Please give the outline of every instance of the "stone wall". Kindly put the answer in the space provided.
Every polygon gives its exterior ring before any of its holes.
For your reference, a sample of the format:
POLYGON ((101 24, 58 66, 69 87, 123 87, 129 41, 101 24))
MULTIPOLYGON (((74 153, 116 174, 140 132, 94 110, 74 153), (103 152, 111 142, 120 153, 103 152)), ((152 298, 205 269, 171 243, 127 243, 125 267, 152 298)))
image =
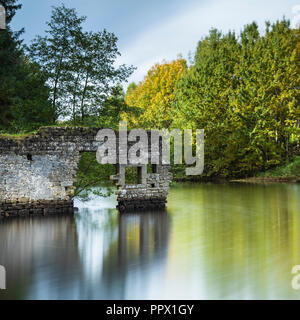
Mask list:
POLYGON ((124 169, 120 173, 112 178, 117 181, 118 189, 116 192, 118 203, 118 208, 121 212, 125 211, 149 209, 164 209, 166 204, 169 188, 169 184, 172 179, 172 175, 169 171, 169 166, 165 165, 156 165, 156 173, 148 173, 146 165, 137 166, 137 167, 141 168, 141 179, 140 183, 131 185, 126 184, 126 179, 124 176, 124 169))
MULTIPOLYGON (((100 142, 95 141, 96 134, 101 128, 94 128, 68 127, 64 128, 52 127, 40 129, 38 133, 22 138, 14 138, 0 135, 0 216, 35 214, 45 214, 59 212, 69 212, 73 206, 74 184, 76 177, 76 171, 81 152, 96 152, 100 142)), ((111 178, 117 181, 118 188, 117 192, 120 211, 131 209, 153 207, 163 207, 166 201, 171 176, 166 165, 157 165, 157 173, 148 174, 143 168, 143 180, 141 184, 126 186, 125 177, 120 174, 111 178)), ((123 166, 120 171, 124 170, 123 166)))
POLYGON ((80 152, 87 151, 96 151, 98 147, 99 143, 95 141, 95 136, 100 128, 50 128, 41 128, 39 132, 24 138, 20 137, 15 138, 3 136, 0 137, 0 216, 10 216, 32 214, 48 214, 60 212, 69 212, 73 206, 74 183, 76 178, 76 171, 78 163, 80 159, 80 152))

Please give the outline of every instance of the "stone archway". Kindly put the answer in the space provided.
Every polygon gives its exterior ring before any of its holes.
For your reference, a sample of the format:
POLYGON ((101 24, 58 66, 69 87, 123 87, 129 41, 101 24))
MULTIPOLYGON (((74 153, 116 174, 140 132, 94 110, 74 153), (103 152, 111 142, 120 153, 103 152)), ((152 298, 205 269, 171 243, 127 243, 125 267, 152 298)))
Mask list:
MULTIPOLYGON (((0 136, 0 217, 11 216, 20 216, 32 214, 44 214, 68 212, 73 212, 74 183, 76 179, 76 171, 81 152, 96 152, 101 143, 95 139, 100 128, 64 127, 46 127, 40 129, 38 133, 23 137, 0 136)), ((112 177, 117 183, 118 208, 122 211, 129 209, 164 208, 166 201, 170 182, 172 178, 168 165, 157 165, 157 173, 147 173, 146 169, 142 168, 142 183, 134 185, 126 185, 123 174, 124 166, 120 166, 119 174, 112 177)))

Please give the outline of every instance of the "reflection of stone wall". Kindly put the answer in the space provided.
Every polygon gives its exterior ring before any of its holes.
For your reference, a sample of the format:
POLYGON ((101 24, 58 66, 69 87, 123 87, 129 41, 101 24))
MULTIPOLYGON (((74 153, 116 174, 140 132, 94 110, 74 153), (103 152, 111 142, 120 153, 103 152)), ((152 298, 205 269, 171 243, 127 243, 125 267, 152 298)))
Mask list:
MULTIPOLYGON (((146 299, 151 298, 147 296, 156 287, 158 279, 166 279, 167 265, 169 249, 170 226, 171 222, 167 212, 156 212, 150 211, 138 212, 131 214, 120 214, 118 218, 118 223, 116 227, 118 231, 117 237, 111 243, 106 254, 103 255, 103 269, 101 283, 101 289, 104 294, 99 299, 146 299)), ((89 262, 90 269, 89 274, 92 273, 92 267, 96 264, 89 262)), ((107 234, 104 239, 111 239, 107 234)))
POLYGON ((16 201, 7 201, 0 203, 0 219, 3 217, 10 217, 32 215, 32 216, 41 215, 47 215, 65 213, 73 213, 74 209, 72 200, 68 201, 64 200, 45 200, 31 201, 20 199, 16 201))
POLYGON ((5 9, 0 3, 0 29, 6 29, 6 16, 5 9))
MULTIPOLYGON (((0 216, 23 215, 30 213, 50 213, 56 209, 67 212, 73 205, 72 198, 74 194, 74 183, 76 179, 76 171, 81 152, 96 152, 101 143, 94 140, 100 128, 92 128, 68 127, 64 128, 54 127, 40 128, 37 134, 21 138, 14 138, 6 136, 0 136, 0 216)), ((164 207, 171 178, 167 165, 158 165, 157 173, 147 174, 147 167, 143 167, 143 176, 142 183, 134 186, 119 185, 118 192, 119 210, 148 207, 164 207)), ((152 153, 149 152, 149 159, 152 153)))

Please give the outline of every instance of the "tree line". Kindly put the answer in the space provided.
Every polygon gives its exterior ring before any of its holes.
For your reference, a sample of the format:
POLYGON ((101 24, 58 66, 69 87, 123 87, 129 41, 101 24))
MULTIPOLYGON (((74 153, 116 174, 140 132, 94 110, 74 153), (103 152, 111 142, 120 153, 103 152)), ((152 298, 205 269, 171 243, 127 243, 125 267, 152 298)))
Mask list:
POLYGON ((181 57, 173 61, 155 64, 140 83, 131 83, 125 94, 121 85, 134 72, 134 67, 123 65, 116 67, 116 60, 120 53, 117 46, 117 36, 106 30, 95 32, 83 31, 86 17, 78 15, 76 10, 64 6, 54 7, 44 36, 37 36, 27 47, 20 39, 24 30, 12 31, 11 21, 21 6, 17 0, 0 0, 7 13, 7 30, 0 30, 0 131, 16 133, 33 131, 44 125, 66 124, 117 128, 120 119, 127 121, 130 128, 188 128, 205 130, 205 176, 212 177, 246 176, 289 161, 299 146, 300 132, 299 82, 300 50, 300 28, 292 29, 289 22, 283 19, 274 23, 266 22, 265 28, 261 33, 256 23, 246 25, 238 36, 235 32, 223 33, 215 29, 199 41, 193 60, 188 62, 181 57))
POLYGON ((289 21, 284 19, 272 24, 267 22, 264 32, 260 33, 256 23, 246 25, 238 36, 233 31, 224 34, 214 29, 198 43, 194 58, 189 67, 184 59, 180 58, 174 61, 155 65, 148 73, 144 80, 139 83, 130 85, 125 97, 126 103, 140 112, 133 114, 124 114, 123 118, 127 120, 132 127, 156 128, 205 129, 205 175, 209 177, 248 176, 289 161, 300 142, 300 109, 299 105, 300 71, 300 29, 291 29, 289 21))

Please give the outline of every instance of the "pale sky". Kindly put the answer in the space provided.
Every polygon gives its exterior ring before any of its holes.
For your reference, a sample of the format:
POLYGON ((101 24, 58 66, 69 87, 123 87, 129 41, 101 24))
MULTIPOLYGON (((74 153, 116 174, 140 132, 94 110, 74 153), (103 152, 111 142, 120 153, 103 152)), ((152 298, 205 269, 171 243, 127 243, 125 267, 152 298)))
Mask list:
POLYGON ((114 32, 119 39, 118 46, 122 55, 117 62, 137 66, 136 70, 129 80, 137 82, 142 80, 151 66, 158 62, 174 60, 180 54, 187 58, 189 52, 194 52, 198 42, 202 37, 206 36, 211 28, 217 28, 222 31, 235 30, 238 34, 244 25, 256 21, 262 30, 266 20, 274 22, 284 16, 294 23, 300 23, 300 0, 150 0, 63 0, 21 0, 23 7, 15 17, 12 25, 16 30, 25 27, 24 41, 28 44, 37 34, 42 35, 46 27, 45 22, 49 20, 51 13, 51 6, 56 6, 62 3, 69 7, 76 8, 79 15, 87 15, 85 30, 101 31, 105 27, 109 32, 114 32))

